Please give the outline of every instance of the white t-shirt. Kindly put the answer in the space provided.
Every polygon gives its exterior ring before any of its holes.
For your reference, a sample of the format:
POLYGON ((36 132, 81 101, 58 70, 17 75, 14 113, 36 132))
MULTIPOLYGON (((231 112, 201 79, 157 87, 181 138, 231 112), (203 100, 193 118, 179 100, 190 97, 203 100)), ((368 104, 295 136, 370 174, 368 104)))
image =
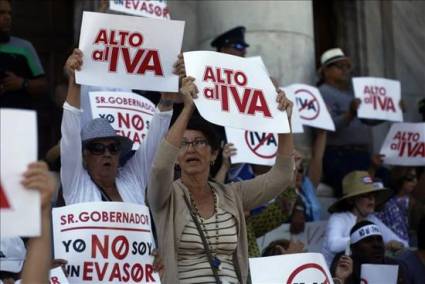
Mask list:
MULTIPOLYGON (((331 264, 335 255, 340 252, 344 251, 347 245, 350 240, 350 233, 351 229, 356 223, 356 217, 353 213, 346 211, 347 212, 333 213, 330 217, 327 226, 325 237, 322 248, 322 252, 329 267, 331 264)), ((377 218, 374 214, 370 214, 366 219, 371 222, 372 222, 378 226, 381 232, 383 237, 384 243, 394 240, 398 241, 404 244, 404 246, 408 247, 408 244, 397 236, 396 234, 377 218)))
MULTIPOLYGON (((102 201, 100 190, 92 181, 87 171, 83 167, 81 132, 81 110, 74 107, 65 102, 61 128, 62 136, 60 144, 61 156, 61 179, 63 190, 63 195, 66 205, 77 203, 102 201)), ((134 155, 124 166, 119 169, 116 179, 116 184, 120 195, 123 201, 140 204, 145 204, 145 188, 147 184, 151 169, 152 162, 158 146, 168 130, 172 115, 172 111, 161 112, 157 109, 152 119, 150 129, 144 141, 134 155)))

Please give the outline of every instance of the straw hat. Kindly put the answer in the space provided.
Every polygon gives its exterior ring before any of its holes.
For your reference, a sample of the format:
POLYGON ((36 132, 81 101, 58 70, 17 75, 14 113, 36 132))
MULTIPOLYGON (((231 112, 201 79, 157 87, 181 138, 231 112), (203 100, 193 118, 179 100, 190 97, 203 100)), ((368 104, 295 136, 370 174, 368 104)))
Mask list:
POLYGON ((383 187, 382 183, 374 183, 372 179, 366 171, 353 171, 345 176, 343 180, 343 196, 328 208, 328 212, 331 213, 337 212, 343 210, 343 205, 351 198, 365 194, 373 192, 375 193, 375 209, 387 201, 392 195, 392 191, 390 189, 383 187))

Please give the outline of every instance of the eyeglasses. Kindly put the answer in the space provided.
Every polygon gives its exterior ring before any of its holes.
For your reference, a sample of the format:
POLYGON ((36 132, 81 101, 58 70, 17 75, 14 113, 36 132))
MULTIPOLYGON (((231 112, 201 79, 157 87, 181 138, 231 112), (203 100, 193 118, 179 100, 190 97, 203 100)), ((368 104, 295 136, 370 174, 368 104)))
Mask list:
POLYGON ((110 154, 114 155, 118 154, 121 150, 121 145, 118 143, 107 144, 97 143, 91 143, 87 145, 86 148, 91 154, 98 155, 102 155, 105 153, 106 149, 108 150, 110 154))
POLYGON ((208 145, 208 141, 205 139, 196 139, 193 141, 182 141, 180 146, 180 150, 187 150, 189 147, 190 144, 194 149, 201 149, 207 146, 208 145))
POLYGON ((412 174, 407 174, 409 175, 404 176, 404 180, 407 181, 415 181, 417 178, 417 176, 412 174))
POLYGON ((231 47, 237 50, 242 51, 246 49, 245 45, 238 43, 232 43, 234 44, 230 44, 230 48, 231 47))

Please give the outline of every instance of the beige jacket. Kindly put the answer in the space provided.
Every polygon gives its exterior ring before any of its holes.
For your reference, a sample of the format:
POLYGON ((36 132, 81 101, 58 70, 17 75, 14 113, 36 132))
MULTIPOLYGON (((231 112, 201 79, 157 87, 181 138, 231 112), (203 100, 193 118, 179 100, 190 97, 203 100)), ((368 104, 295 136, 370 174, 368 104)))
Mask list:
MULTIPOLYGON (((154 162, 147 194, 148 202, 151 209, 157 232, 159 252, 164 262, 165 270, 161 283, 170 284, 178 283, 177 250, 184 227, 192 219, 182 194, 188 194, 188 190, 182 183, 180 179, 173 182, 174 166, 179 149, 169 143, 164 139, 159 147, 154 162)), ((238 272, 241 283, 246 283, 248 276, 248 245, 244 213, 244 209, 249 210, 263 204, 272 199, 286 189, 291 182, 293 177, 294 163, 292 157, 278 156, 273 168, 267 173, 251 180, 228 184, 221 186, 215 183, 210 183, 217 193, 220 201, 219 207, 233 215, 236 220, 238 235, 238 243, 234 258, 235 267, 238 272)))

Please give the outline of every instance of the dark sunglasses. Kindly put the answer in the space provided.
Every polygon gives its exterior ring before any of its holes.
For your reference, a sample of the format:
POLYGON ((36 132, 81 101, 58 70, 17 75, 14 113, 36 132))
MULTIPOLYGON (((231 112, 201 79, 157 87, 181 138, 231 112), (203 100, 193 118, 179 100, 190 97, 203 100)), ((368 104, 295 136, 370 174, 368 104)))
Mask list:
POLYGON ((352 69, 352 68, 351 64, 341 63, 331 63, 329 66, 335 67, 341 70, 346 70, 351 71, 352 69))
POLYGON ((242 51, 246 49, 246 46, 242 44, 238 43, 232 43, 234 44, 230 44, 230 48, 231 47, 237 50, 242 51))
POLYGON ((118 143, 114 143, 106 145, 107 144, 97 143, 91 143, 87 145, 86 148, 91 154, 98 155, 103 155, 108 148, 109 153, 113 155, 115 155, 119 153, 121 149, 121 145, 118 143))

